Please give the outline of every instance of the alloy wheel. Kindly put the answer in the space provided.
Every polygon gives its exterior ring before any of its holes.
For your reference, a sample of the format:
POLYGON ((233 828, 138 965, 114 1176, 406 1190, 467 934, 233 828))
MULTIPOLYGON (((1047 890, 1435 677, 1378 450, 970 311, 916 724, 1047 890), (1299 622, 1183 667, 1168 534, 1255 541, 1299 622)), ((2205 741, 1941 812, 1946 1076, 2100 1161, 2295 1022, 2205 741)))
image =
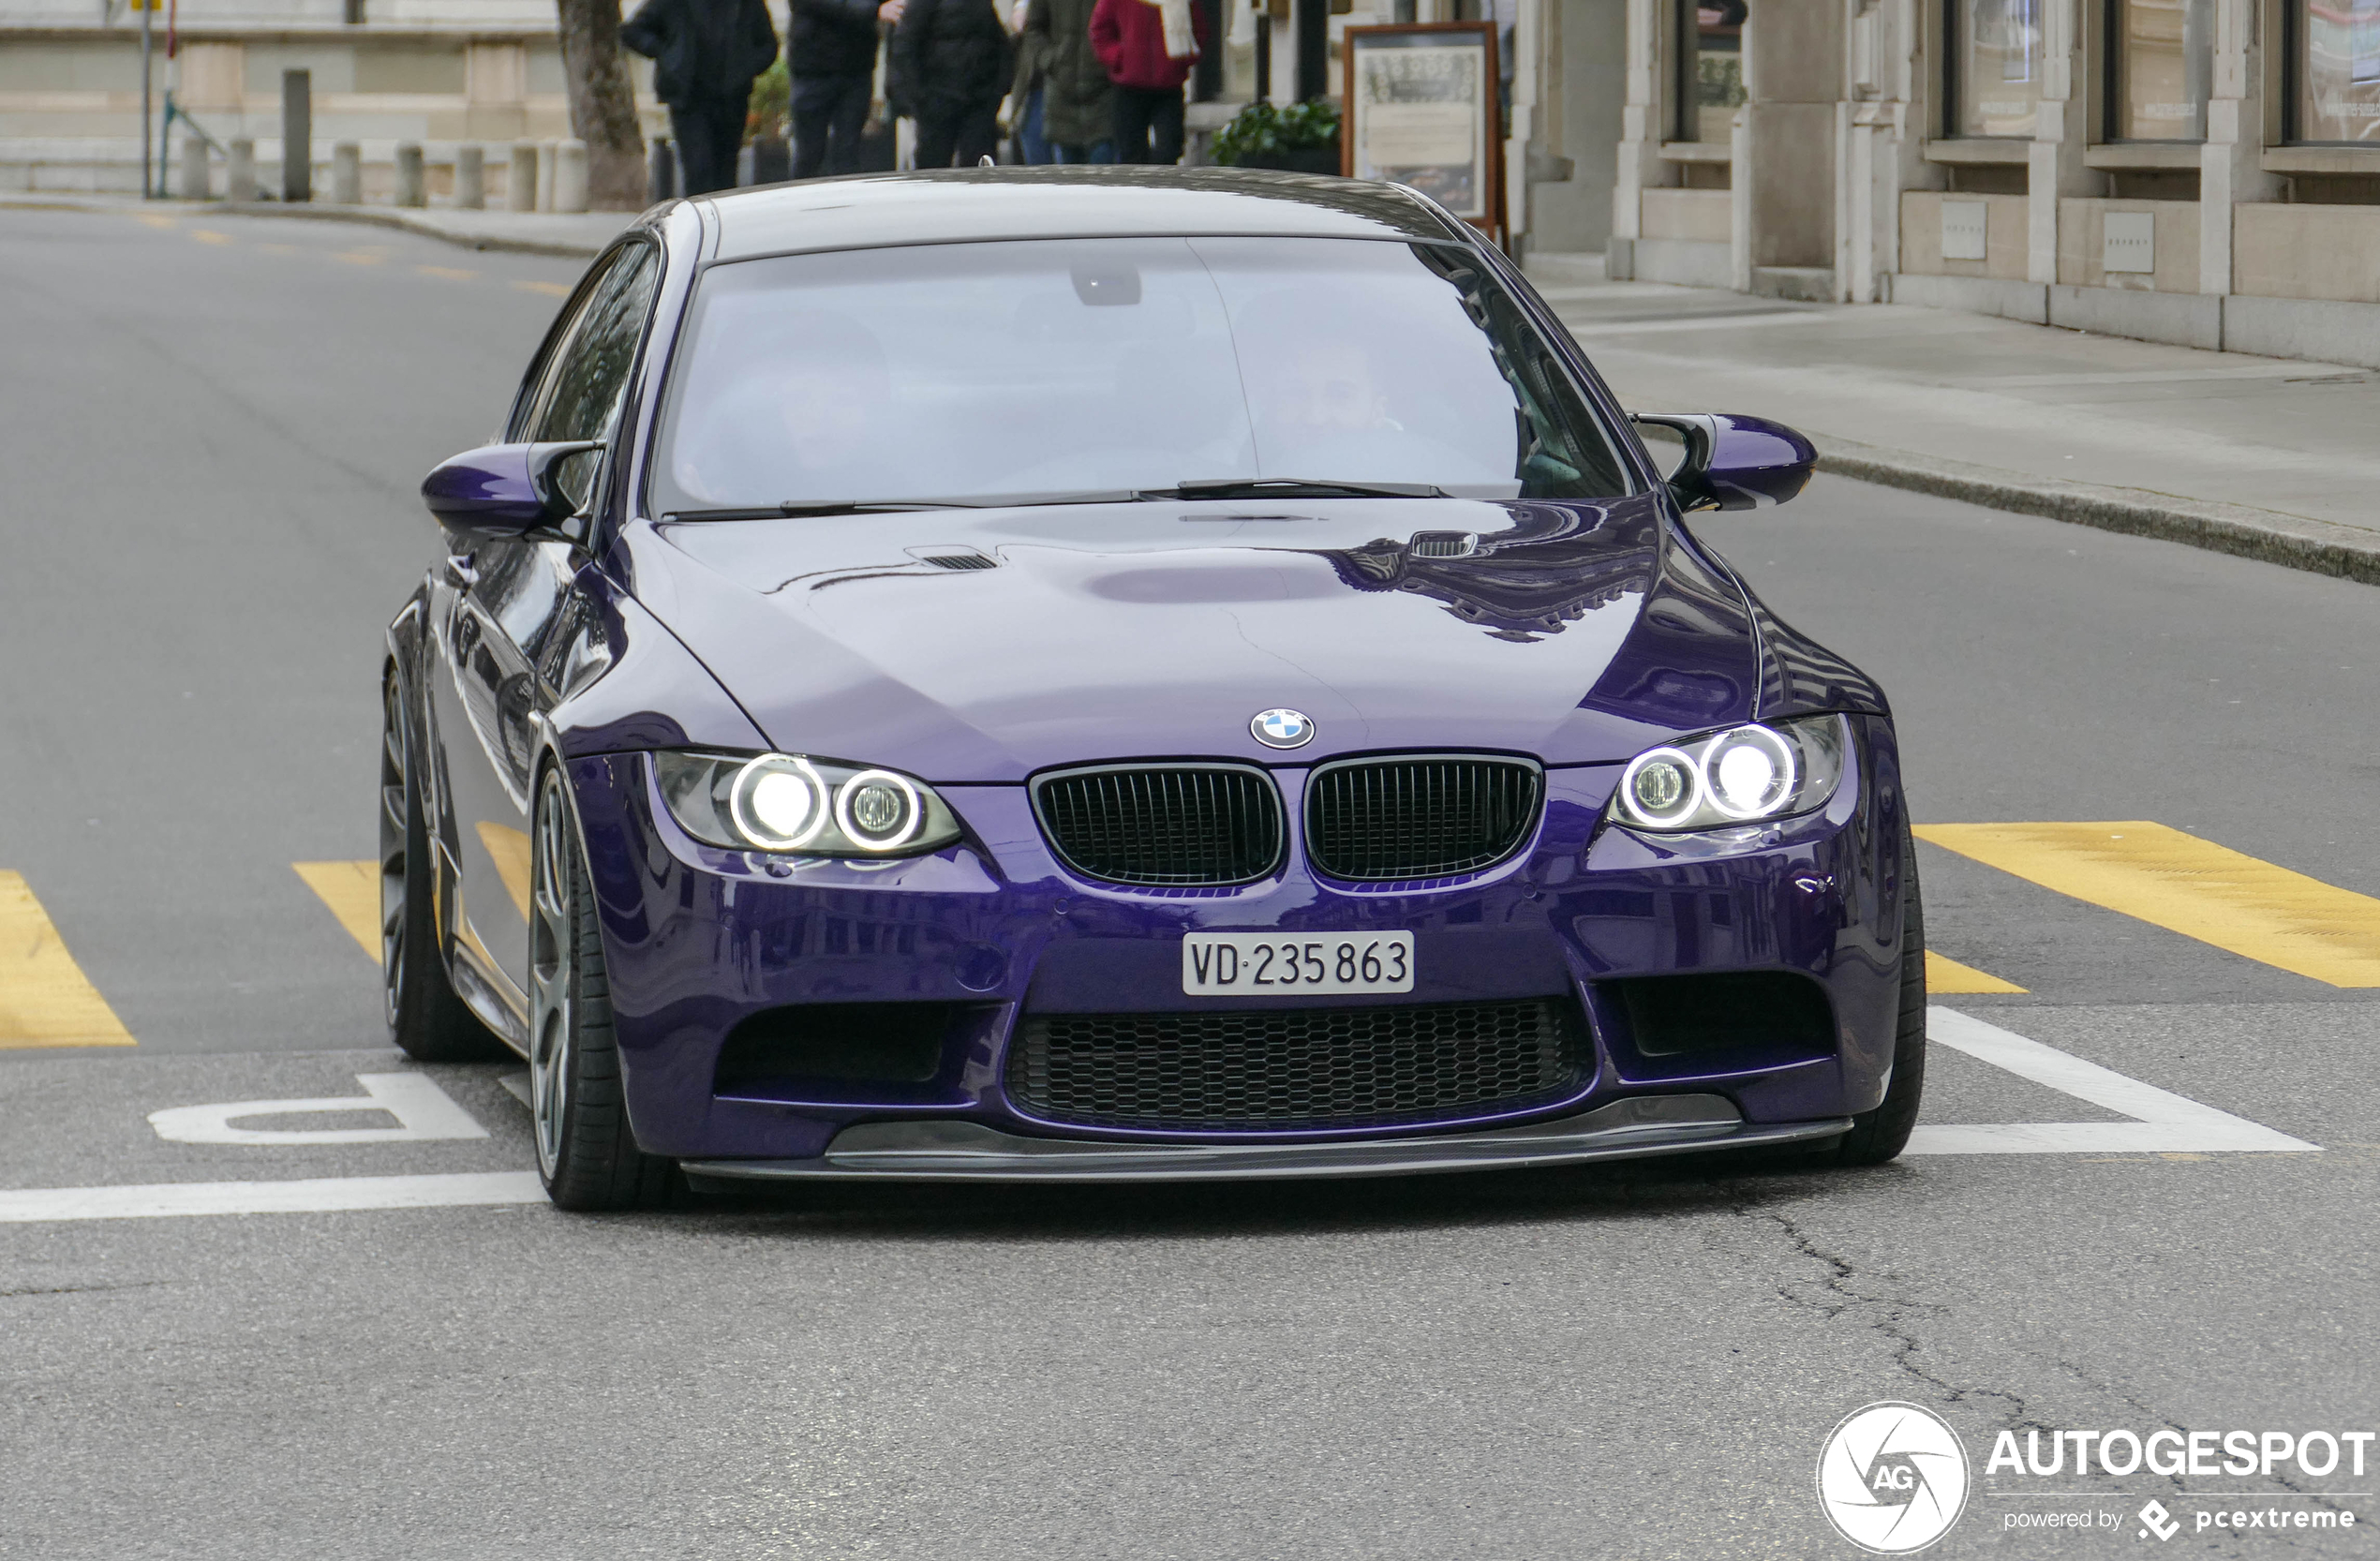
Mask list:
POLYGON ((548 771, 540 789, 535 825, 529 960, 531 1103, 540 1167, 550 1180, 560 1158, 575 1028, 573 972, 575 901, 567 805, 558 772, 548 771))
POLYGON ((408 908, 408 813, 410 782, 407 767, 400 684, 393 670, 384 679, 383 751, 380 767, 379 828, 384 1017, 393 1032, 397 1022, 405 971, 408 908))

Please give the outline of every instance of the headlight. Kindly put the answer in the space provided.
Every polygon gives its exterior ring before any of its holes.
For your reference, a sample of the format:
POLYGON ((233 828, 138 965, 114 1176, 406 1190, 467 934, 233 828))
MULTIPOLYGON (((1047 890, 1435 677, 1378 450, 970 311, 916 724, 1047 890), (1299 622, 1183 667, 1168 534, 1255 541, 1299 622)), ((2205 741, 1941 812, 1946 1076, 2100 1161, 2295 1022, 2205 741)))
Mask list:
POLYGON ((756 756, 662 752, 653 755, 659 786, 673 816, 692 836, 714 845, 734 849, 846 857, 881 857, 929 852, 959 839, 960 829, 946 805, 926 784, 888 770, 839 766, 797 755, 767 754, 756 756))
POLYGON ((1841 777, 1849 733, 1843 717, 1831 715, 1769 724, 1750 724, 1646 751, 1628 763, 1609 809, 1614 820, 1631 828, 1659 831, 1702 830, 1762 822, 1815 810, 1830 799, 1841 777))

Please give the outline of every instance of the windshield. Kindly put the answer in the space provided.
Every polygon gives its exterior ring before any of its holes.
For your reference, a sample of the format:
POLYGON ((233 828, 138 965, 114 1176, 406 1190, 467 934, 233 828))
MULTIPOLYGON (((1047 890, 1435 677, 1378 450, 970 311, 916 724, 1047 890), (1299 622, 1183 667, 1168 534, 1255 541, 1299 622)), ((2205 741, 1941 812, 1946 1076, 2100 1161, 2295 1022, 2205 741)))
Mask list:
POLYGON ((1172 488, 1184 482, 1279 479, 1428 485, 1460 498, 1601 497, 1629 491, 1624 470, 1597 418, 1515 303, 1459 248, 1375 241, 1278 238, 1155 238, 954 244, 774 258, 716 266, 703 276, 675 364, 650 493, 652 513, 911 498, 992 502, 1006 497, 1172 488))

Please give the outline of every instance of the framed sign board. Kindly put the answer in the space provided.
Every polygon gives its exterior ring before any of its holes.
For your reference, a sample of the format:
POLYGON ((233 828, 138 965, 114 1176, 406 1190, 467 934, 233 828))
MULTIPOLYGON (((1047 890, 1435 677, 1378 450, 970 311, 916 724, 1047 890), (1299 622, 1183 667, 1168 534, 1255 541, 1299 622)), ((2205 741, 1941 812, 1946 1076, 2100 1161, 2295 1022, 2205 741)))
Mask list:
POLYGON ((1455 215, 1494 235, 1503 228, 1502 133, 1495 27, 1490 22, 1350 26, 1344 34, 1343 172, 1349 177, 1391 181, 1428 194, 1455 215))

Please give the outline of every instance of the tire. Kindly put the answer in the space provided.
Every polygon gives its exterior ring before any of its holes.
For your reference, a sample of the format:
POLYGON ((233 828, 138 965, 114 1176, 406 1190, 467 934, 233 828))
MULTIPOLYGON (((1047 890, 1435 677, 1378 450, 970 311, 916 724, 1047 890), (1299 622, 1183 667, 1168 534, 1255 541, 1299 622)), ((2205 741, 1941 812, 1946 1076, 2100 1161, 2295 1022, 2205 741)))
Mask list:
POLYGON ((591 1212, 658 1206, 669 1201, 677 1178, 674 1161, 643 1153, 635 1143, 625 1104, 598 914, 566 789, 558 770, 548 768, 540 780, 533 830, 529 967, 531 1107, 540 1173, 552 1202, 566 1211, 591 1212))
POLYGON ((424 806, 402 717, 402 687, 393 666, 384 674, 384 725, 379 809, 384 1016, 392 1042, 412 1059, 425 1063, 494 1061, 511 1055, 454 991, 439 946, 434 905, 437 881, 424 806))
POLYGON ((1912 838, 1904 826, 1902 856, 1904 922, 1898 1022, 1892 1074, 1884 1099, 1874 1109, 1853 1116, 1853 1126, 1832 1153, 1833 1163, 1843 1166, 1876 1166, 1894 1160, 1904 1151, 1918 1119, 1922 1099, 1926 1051, 1926 998, 1923 910, 1912 838))

